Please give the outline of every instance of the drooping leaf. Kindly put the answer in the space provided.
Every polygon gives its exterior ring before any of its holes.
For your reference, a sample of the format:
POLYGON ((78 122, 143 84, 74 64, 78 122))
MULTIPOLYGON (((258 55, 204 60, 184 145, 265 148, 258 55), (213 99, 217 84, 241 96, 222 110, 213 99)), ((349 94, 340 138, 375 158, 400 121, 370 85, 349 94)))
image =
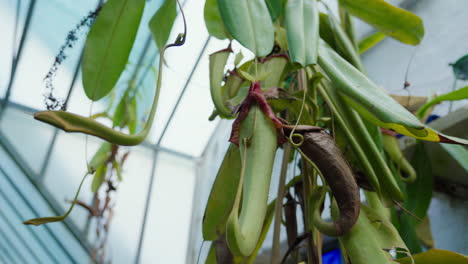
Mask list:
POLYGON ((204 17, 205 25, 209 34, 219 39, 224 39, 228 38, 228 34, 221 16, 218 6, 218 4, 217 0, 206 0, 204 8, 204 17))
MULTIPOLYGON (((468 257, 451 251, 439 249, 431 249, 425 252, 413 255, 414 261, 415 264, 464 264, 468 263, 468 257)), ((402 264, 412 264, 411 258, 407 257, 405 258, 397 259, 398 262, 402 264)))
POLYGON ((455 160, 456 160, 461 167, 464 168, 465 172, 468 172, 468 150, 464 146, 441 144, 440 146, 455 160))
POLYGON ((411 160, 411 163, 416 171, 417 177, 415 181, 406 185, 406 193, 408 198, 404 204, 405 208, 421 219, 425 217, 431 201, 432 197, 432 192, 434 184, 433 181, 432 166, 430 158, 424 145, 422 142, 418 142, 415 147, 415 151, 411 160))
POLYGON ((328 15, 329 22, 338 52, 349 62, 362 72, 364 72, 364 68, 361 61, 360 57, 353 43, 341 26, 339 22, 330 11, 328 15))
POLYGON ((333 32, 331 24, 330 26, 330 21, 327 14, 320 12, 319 17, 320 22, 319 23, 319 30, 320 38, 323 40, 331 47, 335 50, 337 49, 336 43, 335 42, 335 38, 333 32))
POLYGON ((283 10, 283 0, 265 0, 265 2, 269 10, 272 21, 274 21, 282 14, 283 10))
POLYGON ((286 26, 286 30, 291 60, 305 66, 317 63, 317 59, 319 35, 319 13, 316 0, 288 0, 286 6, 285 10, 286 26))
POLYGON ((416 145, 412 160, 412 164, 416 172, 416 180, 412 183, 407 184, 405 190, 407 198, 403 204, 404 208, 413 214, 413 216, 403 212, 399 217, 399 231, 401 236, 412 253, 415 254, 423 251, 416 232, 416 228, 419 222, 416 218, 421 219, 425 217, 432 198, 433 182, 433 178, 430 160, 422 142, 418 142, 416 145))
POLYGON ((208 201, 205 210, 202 227, 203 237, 206 240, 215 240, 218 238, 218 234, 224 233, 224 227, 233 206, 239 183, 241 171, 241 161, 239 149, 236 145, 231 144, 218 171, 215 181, 212 187, 208 201))
POLYGON ((280 84, 283 78, 283 73, 285 69, 288 62, 287 56, 279 55, 269 56, 261 65, 260 68, 263 73, 268 73, 267 77, 262 82, 262 89, 267 89, 273 87, 280 87, 280 84))
POLYGON ((95 23, 92 27, 87 37, 83 58, 82 67, 82 75, 84 91, 89 99, 96 101, 108 94, 114 87, 126 65, 137 33, 146 0, 109 0, 103 7, 95 23))
POLYGON ((319 63, 329 77, 333 84, 353 108, 361 114, 367 120, 381 127, 395 131, 401 134, 424 140, 468 145, 468 140, 447 136, 432 129, 424 125, 413 115, 388 95, 384 90, 380 88, 359 71, 342 58, 327 45, 324 41, 320 41, 319 58, 319 63))
POLYGON ((385 215, 381 215, 378 211, 366 206, 363 206, 363 210, 366 214, 366 215, 370 222, 373 227, 373 232, 374 230, 379 246, 383 249, 390 249, 397 248, 400 250, 404 250, 409 253, 408 249, 405 243, 400 236, 398 232, 391 222, 387 219, 385 215))
POLYGON ((107 172, 107 165, 105 164, 101 165, 103 166, 98 167, 94 175, 91 187, 91 191, 94 193, 98 190, 100 186, 104 183, 106 174, 107 172))
POLYGON ((416 15, 410 12, 392 5, 383 0, 339 0, 340 5, 344 8, 351 14, 373 26, 387 35, 400 41, 407 44, 416 45, 420 43, 424 35, 424 29, 422 20, 416 15))
POLYGON ((364 209, 361 209, 359 217, 357 221, 350 231, 338 238, 340 242, 346 250, 346 252, 353 264, 367 264, 371 263, 388 264, 394 264, 395 262, 391 260, 390 256, 379 243, 381 236, 377 235, 372 224, 367 217, 364 209))
POLYGON ((378 31, 374 33, 373 33, 359 41, 358 45, 359 49, 359 53, 362 54, 382 41, 386 36, 385 34, 379 31, 378 31))
POLYGON ((253 52, 257 56, 265 56, 270 53, 273 48, 274 42, 274 28, 268 9, 264 0, 238 0, 234 1, 230 0, 218 0, 219 9, 225 25, 231 35, 241 44, 253 52))
POLYGON ((112 144, 108 142, 103 142, 100 147, 92 158, 88 165, 89 166, 88 170, 91 172, 95 170, 103 164, 109 159, 109 155, 111 151, 112 144))
POLYGON ((86 172, 86 173, 83 177, 77 190, 72 203, 68 210, 66 211, 64 215, 61 216, 43 217, 36 218, 25 221, 23 224, 28 225, 33 225, 37 226, 48 223, 58 222, 62 221, 66 219, 73 209, 76 202, 82 186, 84 181, 89 173, 90 172, 86 172))
POLYGON ((221 117, 228 118, 232 117, 231 111, 225 103, 225 99, 223 96, 222 82, 224 77, 224 69, 230 54, 232 53, 231 47, 227 47, 229 48, 218 51, 214 53, 209 56, 209 65, 210 89, 212 100, 215 106, 216 110, 221 117))
POLYGON ((431 100, 425 104, 418 110, 417 115, 419 117, 423 117, 427 114, 426 113, 433 105, 438 104, 444 101, 454 101, 459 100, 468 99, 468 86, 464 87, 456 90, 436 97, 431 100))
POLYGON ((176 0, 166 0, 153 16, 149 22, 149 26, 150 30, 159 50, 160 50, 165 46, 167 42, 177 14, 176 5, 176 0))

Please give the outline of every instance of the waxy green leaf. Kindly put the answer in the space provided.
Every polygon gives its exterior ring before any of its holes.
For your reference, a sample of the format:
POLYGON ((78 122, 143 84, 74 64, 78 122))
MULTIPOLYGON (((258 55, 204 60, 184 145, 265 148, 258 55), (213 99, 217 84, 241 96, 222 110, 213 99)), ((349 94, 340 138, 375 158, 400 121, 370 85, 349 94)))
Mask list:
POLYGON ((218 0, 219 9, 225 25, 231 35, 241 44, 253 52, 257 56, 265 56, 270 53, 274 45, 274 28, 268 9, 264 0, 218 0))
POLYGON ((176 0, 166 0, 153 16, 149 22, 149 26, 150 30, 159 50, 160 50, 165 46, 167 42, 173 26, 175 19, 177 15, 176 4, 176 0))
POLYGON ((291 60, 305 66, 317 63, 317 59, 319 36, 319 14, 316 0, 289 0, 286 5, 285 11, 287 39, 290 52, 291 60))
POLYGON ((25 221, 23 224, 28 225, 33 225, 38 226, 43 224, 55 222, 59 222, 65 220, 66 218, 71 212, 76 202, 82 186, 84 181, 89 173, 87 171, 86 173, 83 177, 78 188, 72 203, 70 207, 65 214, 61 216, 45 217, 36 218, 25 221))
POLYGON ((433 106, 433 105, 438 104, 444 101, 454 101, 459 100, 468 99, 468 86, 464 87, 456 90, 436 97, 431 100, 422 106, 417 112, 417 116, 421 118, 425 116, 427 111, 433 106))
POLYGON ((204 17, 205 25, 209 34, 219 39, 224 39, 228 38, 228 34, 227 30, 224 25, 218 6, 218 4, 217 0, 206 0, 204 8, 204 17))
POLYGON ((267 6, 270 13, 270 15, 273 21, 274 21, 282 14, 283 10, 283 0, 265 0, 265 2, 267 6))
POLYGON ((105 4, 90 31, 87 38, 83 57, 82 68, 82 75, 84 91, 89 99, 96 101, 107 95, 113 89, 126 65, 137 33, 146 0, 109 0, 105 4))
MULTIPOLYGON (((468 256, 462 255, 458 253, 446 250, 438 249, 431 249, 422 253, 416 254, 413 256, 415 264, 443 264, 441 263, 448 264, 464 264, 468 263, 468 256)), ((411 264, 413 263, 409 257, 404 258, 395 260, 402 264, 411 264)))
POLYGON ((236 195, 239 183, 242 165, 238 146, 231 144, 218 171, 218 173, 212 187, 205 210, 202 227, 203 238, 206 240, 216 240, 219 234, 224 233, 225 224, 232 209, 236 195))
POLYGON ((382 41, 386 36, 384 33, 378 31, 366 37, 359 41, 358 45, 359 49, 359 53, 362 54, 382 41))
POLYGON ((387 35, 407 44, 416 45, 420 43, 424 35, 424 29, 422 20, 416 15, 410 12, 392 5, 383 0, 339 0, 339 4, 351 14, 373 26, 387 35))
POLYGON ((449 143, 468 145, 468 140, 447 136, 440 133, 424 125, 413 115, 388 95, 384 90, 380 88, 330 48, 324 41, 320 41, 319 58, 319 63, 337 89, 358 113, 369 121, 381 127, 393 130, 401 134, 424 140, 449 143))
POLYGON ((91 191, 94 193, 98 190, 100 186, 104 183, 107 171, 107 164, 103 164, 102 166, 98 167, 94 175, 91 187, 91 191))

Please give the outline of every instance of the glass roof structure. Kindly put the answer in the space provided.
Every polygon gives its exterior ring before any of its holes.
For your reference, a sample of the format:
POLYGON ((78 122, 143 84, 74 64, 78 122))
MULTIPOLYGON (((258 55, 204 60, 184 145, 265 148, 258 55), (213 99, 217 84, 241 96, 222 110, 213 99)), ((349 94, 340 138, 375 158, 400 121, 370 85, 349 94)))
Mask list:
MULTIPOLYGON (((0 0, 0 31, 2 35, 0 43, 0 263, 87 263, 96 237, 94 230, 96 225, 81 208, 76 208, 65 221, 36 227, 22 225, 23 221, 34 217, 60 215, 67 210, 86 167, 86 162, 101 144, 101 140, 79 134, 69 134, 34 120, 31 113, 45 109, 44 96, 46 91, 44 78, 65 41, 67 35, 88 13, 96 8, 103 0, 66 1, 62 0, 0 0)), ((115 212, 109 234, 109 256, 113 263, 184 263, 197 257, 201 242, 201 223, 205 204, 214 175, 227 146, 229 121, 207 121, 213 109, 209 92, 208 71, 208 55, 227 46, 228 42, 209 37, 203 21, 203 0, 182 0, 188 23, 187 43, 183 46, 168 51, 162 77, 163 83, 155 122, 148 139, 142 145, 124 149, 132 151, 125 166, 123 179, 114 198, 115 212)), ((464 43, 466 32, 453 30, 449 24, 438 23, 445 20, 437 8, 427 10, 413 1, 394 0, 393 4, 410 3, 427 24, 426 40, 417 48, 406 46, 388 38, 375 47, 389 51, 384 54, 372 49, 362 57, 368 73, 376 82, 393 93, 408 95, 402 88, 406 70, 412 83, 411 94, 427 96, 430 91, 447 92, 451 90, 452 72, 447 65, 466 53, 463 45, 451 46, 454 42, 464 43), (436 41, 445 49, 435 48, 436 41), (407 66, 414 51, 412 65, 407 66), (451 32, 451 38, 446 37, 445 32, 451 32), (382 62, 388 67, 381 71, 382 62), (442 16, 434 19, 435 14, 442 16)), ((162 4, 163 0, 147 0, 139 31, 126 68, 117 85, 115 96, 119 97, 130 82, 135 81, 142 99, 138 106, 138 116, 143 117, 150 107, 155 87, 158 51, 147 26, 152 15, 162 4)), ((73 48, 66 48, 66 59, 60 66, 54 79, 54 95, 66 101, 68 111, 86 116, 104 109, 107 101, 91 103, 83 93, 80 66, 87 29, 83 28, 73 48)), ((88 203, 92 201, 91 180, 87 178, 79 199, 88 203)), ((174 39, 183 27, 181 18, 177 17, 170 39, 174 39)), ((373 30, 360 22, 357 28, 360 38, 373 30)), ((452 17, 464 18, 467 14, 460 8, 452 17)), ((448 107, 443 106, 435 110, 440 114, 448 113, 448 107)), ((276 187, 273 183, 270 198, 275 196, 276 187)), ((243 50, 246 61, 252 55, 243 50)), ((242 49, 234 43, 233 50, 242 49)), ((466 101, 455 104, 461 107, 466 101)), ((459 82, 458 87, 467 83, 459 82)))
MULTIPOLYGON (((90 220, 85 210, 76 207, 66 221, 37 227, 23 226, 22 221, 35 217, 61 215, 67 210, 92 153, 96 151, 102 140, 78 134, 69 134, 34 120, 31 113, 45 109, 44 96, 46 91, 44 79, 67 35, 89 12, 94 10, 102 1, 94 0, 72 1, 0 0, 0 31, 3 37, 0 46, 0 263, 83 263, 89 261, 89 254, 96 236, 93 231, 96 223, 90 220)), ((219 121, 207 121, 213 109, 208 87, 208 54, 227 46, 228 42, 209 38, 203 19, 203 1, 185 1, 183 5, 189 22, 187 41, 184 46, 167 52, 163 75, 163 84, 154 126, 148 139, 140 146, 128 148, 131 152, 124 168, 124 178, 115 197, 115 213, 109 234, 109 257, 119 263, 148 263, 152 261, 179 263, 185 262, 190 225, 191 210, 197 162, 219 121)), ((144 116, 151 103, 156 80, 155 71, 158 64, 158 51, 147 26, 151 17, 164 1, 147 1, 137 37, 125 71, 116 86, 116 97, 120 96, 130 81, 135 81, 142 99, 138 106, 138 116, 144 116)), ((66 101, 67 111, 86 116, 104 109, 105 103, 88 101, 82 89, 80 64, 87 29, 80 29, 74 48, 65 48, 66 59, 59 67, 53 80, 55 96, 66 101)), ((78 198, 89 203, 92 198, 89 178, 78 198)), ((181 19, 178 15, 170 39, 174 39, 183 27, 181 19)))

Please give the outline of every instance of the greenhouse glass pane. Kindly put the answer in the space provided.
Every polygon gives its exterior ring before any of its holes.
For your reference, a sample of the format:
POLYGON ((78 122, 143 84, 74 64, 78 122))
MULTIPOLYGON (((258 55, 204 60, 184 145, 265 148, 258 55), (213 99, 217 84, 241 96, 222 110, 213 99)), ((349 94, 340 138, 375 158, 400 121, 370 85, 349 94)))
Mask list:
POLYGON ((53 135, 54 128, 50 126, 34 120, 30 114, 24 112, 28 110, 11 107, 7 107, 0 122, 0 131, 21 156, 36 173, 39 173, 43 163, 48 147, 53 135))
POLYGON ((185 263, 185 258, 187 250, 192 210, 192 202, 195 180, 194 161, 179 157, 175 155, 159 152, 156 163, 156 169, 154 175, 155 179, 152 193, 150 206, 144 236, 141 259, 141 263, 185 263))
MULTIPOLYGON (((0 147, 0 160, 2 161, 0 165, 0 190, 4 196, 10 199, 14 204, 15 211, 17 210, 23 221, 34 217, 57 215, 51 209, 51 205, 32 183, 24 173, 16 165, 12 159, 0 147)), ((62 260, 68 260, 73 259, 76 261, 85 260, 89 257, 81 245, 71 233, 64 223, 56 223, 45 226, 35 227, 23 225, 20 221, 15 223, 19 228, 30 229, 39 236, 44 239, 44 242, 62 264, 62 260)), ((4 211, 3 206, 12 206, 2 203, 0 209, 4 211)))
MULTIPOLYGON (((29 30, 18 66, 11 93, 11 100, 35 108, 44 108, 43 96, 46 91, 45 86, 44 79, 61 47, 65 42, 68 32, 74 28, 81 20, 85 16, 96 7, 98 2, 95 0, 86 0, 77 2, 51 1, 36 1, 35 9, 32 16, 29 30)), ((59 98, 65 98, 69 88, 73 73, 78 61, 85 38, 86 28, 78 34, 78 41, 74 44, 74 48, 65 50, 67 58, 61 63, 53 82, 55 87, 54 95, 59 98)))

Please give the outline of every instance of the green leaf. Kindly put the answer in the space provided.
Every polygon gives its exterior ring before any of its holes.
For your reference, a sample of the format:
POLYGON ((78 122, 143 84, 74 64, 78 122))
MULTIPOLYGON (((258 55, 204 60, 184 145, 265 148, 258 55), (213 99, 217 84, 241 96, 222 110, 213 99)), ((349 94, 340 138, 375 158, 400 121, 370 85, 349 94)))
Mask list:
POLYGON ((468 145, 468 140, 447 136, 428 127, 423 124, 412 114, 399 104, 382 89, 375 84, 362 73, 351 65, 330 48, 324 41, 320 41, 319 63, 339 92, 356 111, 363 117, 369 121, 379 126, 387 129, 391 129, 401 134, 424 140, 430 141, 450 143, 468 145))
POLYGON ((218 4, 217 0, 206 0, 204 8, 204 17, 205 25, 209 34, 219 39, 224 39, 228 38, 228 34, 221 16, 218 6, 218 4))
POLYGON ((222 82, 224 77, 224 69, 226 65, 228 59, 232 51, 230 47, 229 48, 218 51, 214 53, 209 56, 209 69, 210 85, 210 89, 212 100, 219 115, 224 118, 231 118, 232 116, 231 111, 225 103, 225 100, 223 96, 222 82))
POLYGON ((440 146, 452 156, 452 158, 456 160, 463 169, 467 172, 468 172, 468 151, 465 147, 457 145, 441 144, 440 146))
POLYGON ((62 221, 66 219, 73 209, 76 202, 82 186, 86 177, 89 173, 87 172, 83 177, 78 188, 72 203, 71 205, 65 214, 61 216, 45 217, 36 218, 25 221, 23 224, 28 225, 33 225, 38 226, 43 224, 62 221))
POLYGON ((424 35, 423 21, 417 15, 405 10, 389 4, 383 0, 339 0, 340 5, 344 8, 351 14, 373 26, 387 35, 400 41, 407 44, 416 45, 420 43, 424 35))
POLYGON ((146 0, 109 0, 105 4, 90 31, 87 37, 83 58, 82 69, 82 75, 84 91, 89 99, 96 101, 100 99, 109 93, 113 89, 126 65, 137 33, 146 0))
POLYGON ((107 170, 107 165, 105 164, 101 165, 103 166, 98 167, 94 175, 91 187, 91 191, 94 193, 96 192, 105 180, 105 178, 107 170))
POLYGON ((329 19, 327 14, 320 12, 319 17, 319 30, 320 38, 326 42, 326 43, 336 51, 337 47, 335 41, 335 36, 334 36, 332 27, 330 23, 330 19, 329 19))
POLYGON ((286 30, 291 59, 294 62, 296 62, 304 66, 317 63, 317 59, 319 36, 319 14, 316 0, 289 0, 286 5, 285 11, 286 23, 286 30))
POLYGON ((269 10, 272 21, 274 21, 282 14, 283 10, 283 0, 265 0, 265 2, 269 10))
POLYGON ((362 208, 359 217, 357 221, 350 231, 338 238, 340 242, 343 245, 350 259, 353 264, 368 264, 372 263, 387 264, 392 264, 396 262, 391 261, 388 253, 386 253, 380 243, 381 236, 377 234, 372 224, 367 217, 365 212, 362 208))
POLYGON ((202 227, 203 237, 206 240, 215 240, 218 238, 218 234, 224 233, 224 227, 232 209, 236 195, 241 173, 241 159, 239 149, 236 145, 231 144, 225 156, 212 187, 208 201, 205 210, 202 227))
MULTIPOLYGON (((423 253, 413 255, 414 260, 415 264, 464 264, 468 263, 468 257, 451 251, 439 249, 431 249, 423 253)), ((402 264, 412 264, 411 258, 407 257, 396 260, 402 264)))
MULTIPOLYGON (((405 189, 407 198, 402 206, 420 219, 423 219, 426 215, 428 209, 432 198, 433 182, 433 175, 430 160, 423 143, 419 141, 416 145, 414 154, 411 162, 416 172, 416 180, 412 183, 407 184, 405 189)), ((421 244, 417 236, 416 231, 418 220, 413 216, 406 213, 402 213, 399 220, 400 224, 399 231, 401 236, 412 253, 415 254, 421 252, 422 250, 421 244)))
POLYGON ((253 52, 257 56, 265 56, 270 53, 274 45, 274 28, 268 9, 264 0, 238 0, 234 1, 230 0, 218 0, 219 9, 225 25, 231 35, 241 44, 253 52))
POLYGON ((432 166, 430 158, 424 145, 421 141, 416 144, 415 150, 411 163, 416 171, 417 177, 415 181, 406 185, 406 192, 408 199, 404 202, 404 207, 421 219, 425 217, 430 204, 432 198, 433 182, 432 166))
POLYGON ((280 87, 284 71, 288 62, 288 57, 280 55, 275 55, 267 58, 263 63, 259 65, 260 71, 264 73, 268 73, 267 77, 262 81, 262 89, 267 89, 271 87, 280 87))
POLYGON ((459 100, 468 99, 468 86, 464 87, 456 90, 436 97, 431 100, 423 105, 417 112, 417 116, 423 118, 426 114, 426 113, 433 105, 438 104, 444 101, 454 101, 459 100))
POLYGON ((177 14, 176 5, 176 0, 166 0, 162 5, 152 17, 149 23, 149 27, 159 50, 161 50, 165 46, 167 42, 177 14))
POLYGON ((362 54, 382 41, 386 36, 384 33, 378 31, 374 33, 373 33, 359 41, 358 48, 359 46, 359 53, 362 54))
POLYGON ((138 123, 137 116, 137 100, 135 95, 130 102, 131 103, 127 105, 127 114, 128 118, 127 120, 127 124, 130 134, 134 134, 136 133, 137 123, 138 123))
POLYGON ((112 144, 108 142, 103 142, 91 160, 88 165, 89 166, 88 170, 91 172, 95 170, 103 164, 109 159, 110 151, 111 153, 112 144))
POLYGON ((334 16, 330 11, 328 16, 329 24, 331 28, 334 39, 339 52, 343 55, 344 58, 362 72, 364 72, 364 68, 361 61, 360 57, 353 43, 341 26, 338 20, 334 16))

